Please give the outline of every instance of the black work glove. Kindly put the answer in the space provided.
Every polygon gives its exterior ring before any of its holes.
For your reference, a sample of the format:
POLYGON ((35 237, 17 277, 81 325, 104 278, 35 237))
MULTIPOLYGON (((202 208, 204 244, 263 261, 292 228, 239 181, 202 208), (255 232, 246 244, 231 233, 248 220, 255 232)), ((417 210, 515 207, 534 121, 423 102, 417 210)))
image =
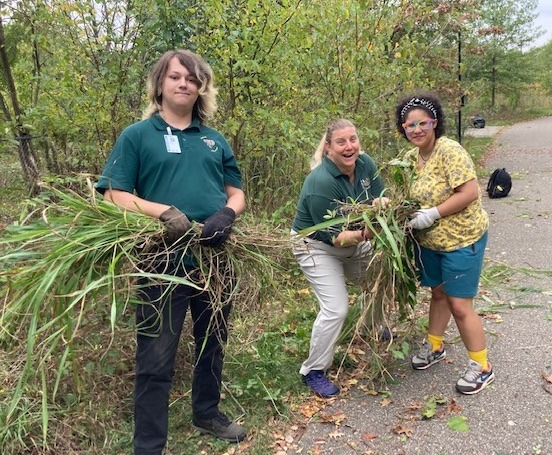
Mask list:
POLYGON ((186 215, 174 206, 173 206, 162 213, 159 218, 164 224, 166 229, 165 238, 172 244, 173 244, 182 237, 191 228, 192 224, 186 215))
POLYGON ((232 226, 236 216, 234 210, 228 207, 225 207, 205 220, 203 228, 200 237, 200 244, 211 247, 219 247, 226 241, 230 234, 232 226))

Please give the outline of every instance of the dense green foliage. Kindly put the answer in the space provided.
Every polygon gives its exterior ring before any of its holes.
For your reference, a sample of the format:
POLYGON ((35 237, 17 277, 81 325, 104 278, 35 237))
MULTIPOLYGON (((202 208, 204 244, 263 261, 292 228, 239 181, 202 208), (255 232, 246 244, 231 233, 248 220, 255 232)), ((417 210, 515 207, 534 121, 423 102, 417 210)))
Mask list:
POLYGON ((497 109, 497 100, 500 95, 504 96, 512 107, 517 108, 519 104, 519 99, 524 88, 529 86, 535 79, 531 67, 535 62, 531 55, 522 53, 540 32, 532 23, 536 16, 534 11, 538 3, 538 0, 526 0, 522 2, 514 0, 487 0, 481 3, 481 9, 475 21, 475 35, 465 37, 465 43, 467 47, 465 62, 465 74, 468 81, 468 93, 478 98, 480 105, 492 109, 497 109))
MULTIPOLYGON (((263 2, 235 0, 191 2, 187 1, 29 0, 22 2, 4 2, 2 11, 8 63, 0 76, 0 91, 5 109, 0 117, 3 138, 12 140, 26 130, 33 138, 33 151, 38 156, 41 172, 63 176, 75 171, 99 174, 121 128, 141 118, 146 70, 164 49, 187 47, 206 57, 213 67, 220 90, 220 107, 214 125, 229 138, 244 171, 250 211, 279 221, 290 216, 295 198, 307 169, 306 164, 328 121, 344 115, 358 124, 365 149, 378 159, 394 157, 401 144, 393 133, 392 108, 398 95, 415 88, 436 89, 449 107, 449 117, 454 120, 462 93, 480 110, 491 102, 483 97, 491 90, 507 95, 514 103, 531 72, 507 70, 524 64, 514 49, 521 39, 518 31, 524 29, 523 43, 529 42, 532 35, 526 30, 533 17, 535 0, 516 2, 516 8, 500 8, 498 4, 512 1, 498 0, 482 9, 475 0, 461 2, 414 0, 315 0, 274 0, 263 2), (13 79, 22 114, 14 116, 6 83, 8 73, 13 79), (458 40, 461 36, 467 61, 464 80, 458 81, 458 40), (492 90, 487 82, 492 72, 492 90), (490 14, 501 10, 500 18, 490 14)), ((450 122, 451 134, 457 132, 450 122)))
POLYGON ((548 96, 552 96, 552 66, 550 63, 552 60, 552 42, 550 42, 541 48, 531 51, 536 62, 535 71, 537 82, 548 96))

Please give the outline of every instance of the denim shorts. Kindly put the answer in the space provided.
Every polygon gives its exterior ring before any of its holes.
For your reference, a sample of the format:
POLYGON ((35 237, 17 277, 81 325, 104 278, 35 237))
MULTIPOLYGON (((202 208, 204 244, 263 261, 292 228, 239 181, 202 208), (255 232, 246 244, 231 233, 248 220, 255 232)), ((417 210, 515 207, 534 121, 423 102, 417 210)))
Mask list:
POLYGON ((480 239, 471 245, 460 249, 448 252, 437 251, 418 246, 419 250, 416 255, 416 260, 420 273, 421 282, 422 286, 436 287, 443 284, 444 293, 453 297, 466 298, 474 298, 477 294, 480 275, 482 270, 484 254, 489 233, 485 233, 480 239))

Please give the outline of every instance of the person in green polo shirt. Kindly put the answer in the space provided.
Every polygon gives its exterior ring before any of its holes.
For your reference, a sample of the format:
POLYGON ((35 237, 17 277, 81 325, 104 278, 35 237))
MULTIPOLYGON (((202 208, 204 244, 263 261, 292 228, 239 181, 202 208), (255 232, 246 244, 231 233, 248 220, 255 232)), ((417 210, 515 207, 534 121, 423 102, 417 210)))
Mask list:
MULTIPOLYGON (((330 230, 320 230, 294 243, 293 253, 303 273, 309 282, 318 300, 320 309, 312 328, 309 357, 302 364, 300 372, 306 384, 320 397, 330 397, 339 394, 339 388, 326 377, 326 370, 331 366, 337 340, 341 332, 349 307, 349 298, 346 285, 346 279, 359 284, 365 276, 372 250, 370 240, 373 236, 371 229, 343 230, 340 226, 330 230)), ((362 151, 355 125, 346 119, 338 119, 329 124, 311 162, 311 171, 303 185, 292 225, 292 236, 300 231, 326 221, 325 215, 340 209, 340 204, 347 202, 377 203, 384 190, 384 185, 373 160, 362 151)))
MULTIPOLYGON (((229 236, 235 217, 245 210, 245 197, 242 187, 242 178, 231 147, 222 135, 204 124, 216 111, 216 90, 210 66, 199 56, 187 50, 167 51, 154 65, 148 79, 148 106, 141 121, 126 128, 118 139, 95 188, 107 199, 128 210, 142 212, 164 222, 168 249, 174 253, 194 222, 203 223, 200 241, 206 247, 219 248, 229 236)), ((230 310, 229 304, 217 309, 209 294, 185 285, 172 286, 150 282, 144 278, 139 281, 139 295, 143 302, 136 308, 137 336, 136 367, 135 375, 134 450, 135 455, 160 455, 167 443, 169 396, 178 344, 186 312, 190 308, 194 332, 196 360, 192 384, 193 428, 232 442, 239 442, 246 437, 246 429, 229 419, 219 409, 223 357, 222 346, 227 338, 227 321, 230 310)), ((184 261, 164 261, 156 272, 193 277, 197 267, 184 261)))

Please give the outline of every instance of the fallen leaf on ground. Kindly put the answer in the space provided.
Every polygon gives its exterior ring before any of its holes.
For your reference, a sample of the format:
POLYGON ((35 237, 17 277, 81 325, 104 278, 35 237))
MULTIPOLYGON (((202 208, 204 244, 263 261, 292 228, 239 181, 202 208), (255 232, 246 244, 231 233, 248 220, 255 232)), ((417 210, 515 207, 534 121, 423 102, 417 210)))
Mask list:
POLYGON ((546 381, 542 385, 543 388, 547 393, 552 394, 552 375, 547 374, 546 372, 542 371, 541 374, 542 378, 546 381))
POLYGON ((405 426, 401 424, 397 424, 392 430, 393 433, 400 435, 404 435, 410 438, 413 431, 412 429, 405 426))
POLYGON ((480 313, 480 317, 481 316, 485 319, 497 320, 502 318, 500 314, 492 313, 480 313))
POLYGON ((415 403, 411 403, 406 409, 410 411, 413 411, 421 409, 423 407, 423 403, 419 402, 413 402, 415 403))
POLYGON ((336 414, 332 414, 325 412, 321 413, 321 417, 320 421, 322 422, 333 423, 336 425, 340 425, 346 418, 346 416, 343 411, 344 410, 340 410, 335 413, 336 414))
POLYGON ((365 386, 360 386, 359 388, 369 395, 376 396, 378 395, 378 392, 375 390, 369 388, 365 386))
POLYGON ((448 415, 461 412, 462 411, 462 407, 456 403, 456 401, 452 398, 450 398, 447 404, 444 409, 445 409, 445 415, 448 415))
POLYGON ((377 434, 364 434, 363 433, 362 438, 366 440, 371 440, 375 439, 379 437, 377 434))
POLYGON ((469 425, 465 416, 454 416, 449 419, 447 423, 447 426, 452 430, 461 432, 465 431, 469 431, 470 429, 469 425))
POLYGON ((302 405, 300 409, 300 411, 305 417, 310 418, 321 410, 321 407, 313 403, 307 403, 303 405, 302 405))
POLYGON ((336 430, 336 431, 329 433, 328 436, 333 439, 336 439, 344 436, 344 433, 336 430))

